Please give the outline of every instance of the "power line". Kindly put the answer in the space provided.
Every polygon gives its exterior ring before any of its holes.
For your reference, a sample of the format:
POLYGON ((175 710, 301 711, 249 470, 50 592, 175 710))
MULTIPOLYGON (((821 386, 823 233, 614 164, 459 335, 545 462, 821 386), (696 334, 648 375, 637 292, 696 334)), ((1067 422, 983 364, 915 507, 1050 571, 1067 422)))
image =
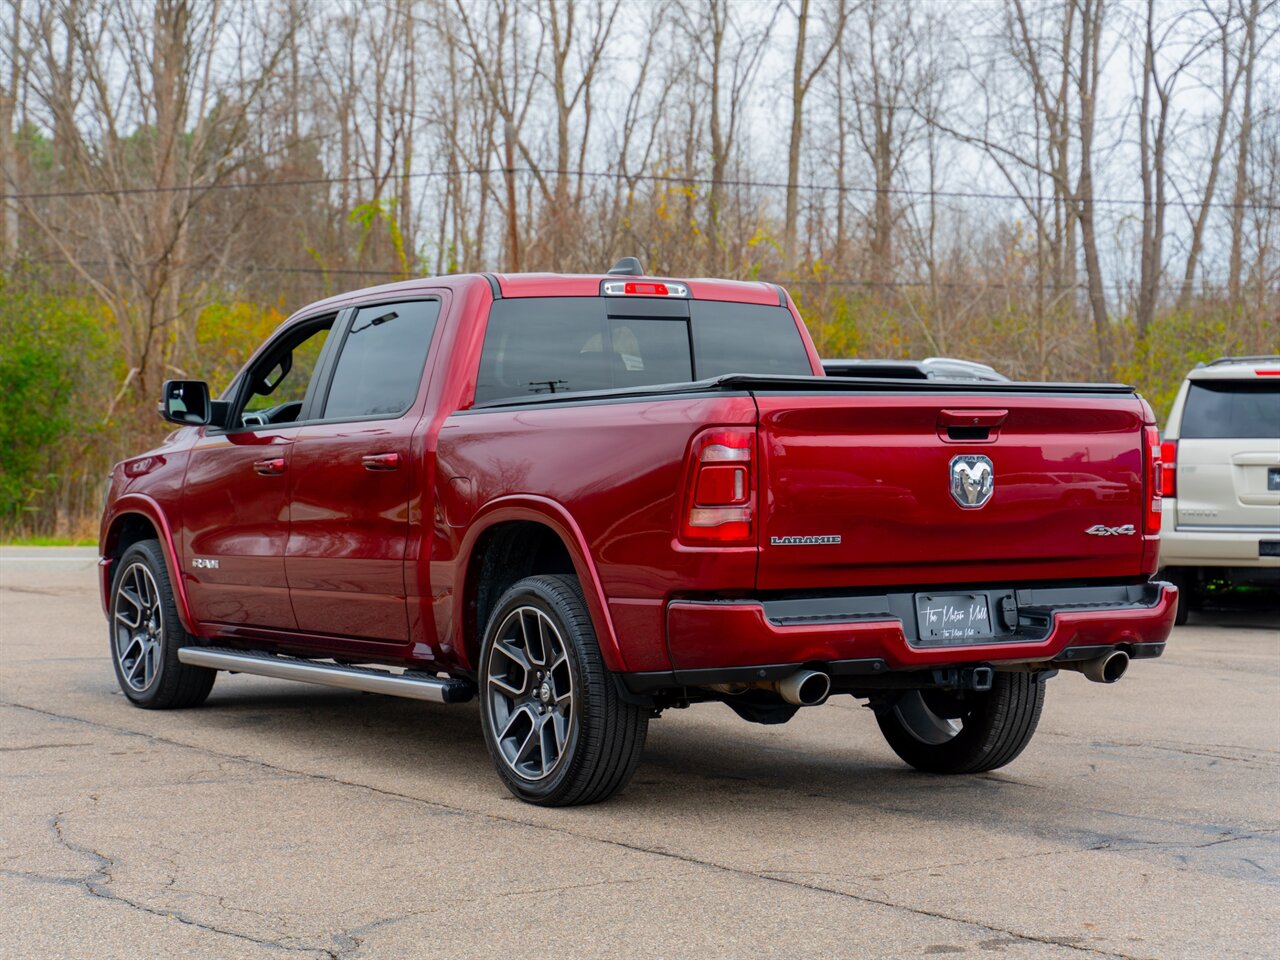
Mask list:
MULTIPOLYGON (((7 200, 71 199, 104 196, 125 196, 276 189, 310 186, 329 186, 380 181, 421 180, 470 176, 527 175, 673 184, 787 190, 786 182, 673 174, 631 174, 615 171, 596 171, 569 169, 545 169, 522 166, 465 168, 419 172, 398 176, 371 174, 279 180, 196 183, 167 186, 128 187, 41 191, 7 194, 7 200)), ((968 190, 927 190, 905 187, 877 187, 810 182, 796 184, 797 191, 866 195, 885 195, 917 198, 995 200, 1026 202, 1028 197, 1017 193, 968 190)), ((1280 211, 1280 204, 1214 201, 1208 204, 1209 208, 1265 211, 1280 211)), ((1086 202, 1097 205, 1141 207, 1147 202, 1139 198, 1093 197, 1086 202)), ((1168 200, 1166 206, 1198 211, 1202 204, 1194 201, 1168 200)))
MULTIPOLYGON (((1069 284, 1039 283, 1033 281, 1014 282, 966 281, 900 281, 865 278, 823 279, 809 279, 800 278, 780 283, 784 288, 835 288, 977 290, 1041 290, 1047 292, 1086 291, 1086 283, 1069 284)), ((275 266, 254 264, 246 267, 246 273, 265 273, 322 276, 364 276, 396 281, 432 278, 429 276, 417 275, 406 277, 402 271, 384 270, 368 268, 325 268, 313 266, 275 266)), ((1193 286, 1193 292, 1226 290, 1228 283, 1222 282, 1198 283, 1193 286)), ((44 265, 72 268, 72 264, 63 259, 41 259, 34 262, 44 265)), ((1157 285, 1158 289, 1165 292, 1181 292, 1181 283, 1170 282, 1157 285)), ((1107 284, 1120 296, 1128 282, 1121 280, 1107 284)), ((101 259, 80 262, 87 266, 102 266, 107 263, 101 259)))

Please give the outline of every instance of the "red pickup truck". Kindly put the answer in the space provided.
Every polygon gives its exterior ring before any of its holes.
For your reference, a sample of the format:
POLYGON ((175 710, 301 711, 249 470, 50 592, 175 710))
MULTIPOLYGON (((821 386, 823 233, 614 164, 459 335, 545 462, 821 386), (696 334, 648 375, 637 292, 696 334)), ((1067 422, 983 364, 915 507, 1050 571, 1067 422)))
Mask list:
POLYGON ((550 806, 601 801, 625 786, 641 755, 648 722, 666 708, 718 700, 752 723, 779 723, 840 693, 868 700, 891 747, 911 766, 939 773, 983 772, 1011 762, 1034 734, 1048 677, 1067 667, 1104 683, 1119 679, 1131 658, 1160 656, 1173 623, 1177 590, 1155 581, 1160 514, 1159 445, 1151 408, 1127 386, 827 378, 793 302, 772 283, 648 278, 630 258, 605 275, 469 275, 407 281, 334 297, 304 308, 282 325, 215 401, 202 381, 166 382, 160 413, 179 426, 159 447, 115 466, 101 529, 101 583, 115 671, 124 694, 141 708, 176 708, 202 703, 220 669, 456 704, 478 696, 483 733, 499 775, 518 798, 550 806))

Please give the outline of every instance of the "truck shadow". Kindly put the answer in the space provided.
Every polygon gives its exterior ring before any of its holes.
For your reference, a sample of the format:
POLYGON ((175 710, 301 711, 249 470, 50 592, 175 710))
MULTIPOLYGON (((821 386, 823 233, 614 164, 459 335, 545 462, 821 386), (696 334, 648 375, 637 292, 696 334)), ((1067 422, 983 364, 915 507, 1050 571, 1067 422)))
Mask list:
MULTIPOLYGON (((433 805, 438 813, 518 821, 645 849, 696 851, 710 843, 748 844, 764 861, 789 867, 801 859, 827 858, 851 876, 878 872, 853 851, 863 834, 905 842, 927 860, 950 848, 985 858, 994 844, 1020 850, 1100 851, 1167 865, 1194 850, 1197 870, 1254 881, 1259 857, 1280 867, 1280 845, 1273 843, 1242 863, 1238 847, 1220 842, 1237 834, 1237 826, 1192 815, 1180 816, 1159 805, 1114 802, 1131 789, 1120 765, 1100 774, 1092 745, 1042 735, 1009 767, 982 776, 940 777, 917 773, 901 764, 884 745, 869 711, 850 708, 857 701, 837 700, 787 729, 744 725, 719 704, 675 711, 654 723, 640 768, 628 788, 608 803, 569 811, 529 807, 511 797, 500 784, 484 745, 475 704, 449 707, 264 681, 216 688, 199 719, 219 741, 231 741, 250 759, 292 774, 331 780, 433 805)), ((1168 794, 1191 769, 1172 763, 1150 771, 1145 787, 1152 798, 1168 794)), ((1134 745, 1132 759, 1142 766, 1142 747, 1134 745)), ((1217 763, 1201 756, 1192 765, 1217 763)))
MULTIPOLYGON (((795 731, 746 725, 720 704, 704 704, 652 721, 644 755, 633 782, 619 797, 593 810, 628 819, 660 812, 662 818, 701 818, 712 808, 719 820, 738 820, 743 831, 772 813, 823 812, 823 818, 915 812, 999 823, 1037 794, 1036 806, 1058 806, 1044 786, 1019 772, 1018 762, 1006 770, 974 777, 942 777, 920 774, 904 766, 883 743, 869 711, 851 708, 856 701, 838 700, 816 711, 840 712, 849 737, 833 745, 829 725, 795 724, 795 731)), ((444 706, 264 681, 261 688, 218 689, 200 711, 200 725, 232 737, 247 755, 292 771, 377 786, 386 777, 425 801, 488 810, 495 799, 529 811, 508 795, 495 774, 482 737, 476 705, 444 706)), ((1053 740, 1042 740, 1027 751, 1056 749, 1053 740)), ((573 817, 570 811, 542 811, 543 815, 573 817)))

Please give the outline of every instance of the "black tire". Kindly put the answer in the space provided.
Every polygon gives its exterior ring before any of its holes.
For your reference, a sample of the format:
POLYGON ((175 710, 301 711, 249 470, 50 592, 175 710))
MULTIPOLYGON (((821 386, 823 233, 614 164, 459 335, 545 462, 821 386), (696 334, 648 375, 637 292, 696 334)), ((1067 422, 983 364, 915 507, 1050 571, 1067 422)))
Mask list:
POLYGON ((520 580, 499 599, 486 627, 479 664, 480 713, 486 745, 504 785, 519 799, 542 806, 586 805, 606 800, 626 786, 640 760, 649 721, 646 709, 625 702, 603 663, 594 631, 577 577, 544 574, 520 580))
POLYGON ((178 648, 196 642, 184 629, 180 620, 162 548, 157 540, 147 540, 131 545, 115 564, 109 613, 109 651, 118 682, 123 692, 134 705, 146 709, 173 709, 197 706, 208 697, 216 677, 216 670, 184 664, 177 659, 178 648))
POLYGON ((1171 582, 1179 589, 1175 622, 1176 627, 1184 625, 1188 622, 1190 612, 1194 609, 1199 609, 1199 583, 1195 569, 1181 568, 1165 568, 1158 572, 1155 579, 1171 582))
POLYGON ((877 707, 876 716, 881 730, 891 748, 904 761, 920 771, 942 774, 969 774, 985 772, 1007 765, 1021 753, 1033 736, 1044 704, 1045 683, 1029 672, 997 672, 990 692, 957 694, 938 691, 911 690, 877 707))

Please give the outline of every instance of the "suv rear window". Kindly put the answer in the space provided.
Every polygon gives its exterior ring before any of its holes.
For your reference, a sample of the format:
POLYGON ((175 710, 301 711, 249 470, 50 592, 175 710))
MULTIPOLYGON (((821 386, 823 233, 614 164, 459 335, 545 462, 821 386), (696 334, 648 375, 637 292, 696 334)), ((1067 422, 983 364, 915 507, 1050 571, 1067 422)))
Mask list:
POLYGON ((791 314, 785 308, 707 301, 627 301, 593 298, 535 298, 499 300, 491 307, 475 396, 476 403, 539 394, 598 390, 677 383, 735 373, 811 375, 807 352, 791 314))
POLYGON ((1180 437, 1188 439, 1241 438, 1280 439, 1280 383, 1220 380, 1202 380, 1190 384, 1182 419, 1180 437))

